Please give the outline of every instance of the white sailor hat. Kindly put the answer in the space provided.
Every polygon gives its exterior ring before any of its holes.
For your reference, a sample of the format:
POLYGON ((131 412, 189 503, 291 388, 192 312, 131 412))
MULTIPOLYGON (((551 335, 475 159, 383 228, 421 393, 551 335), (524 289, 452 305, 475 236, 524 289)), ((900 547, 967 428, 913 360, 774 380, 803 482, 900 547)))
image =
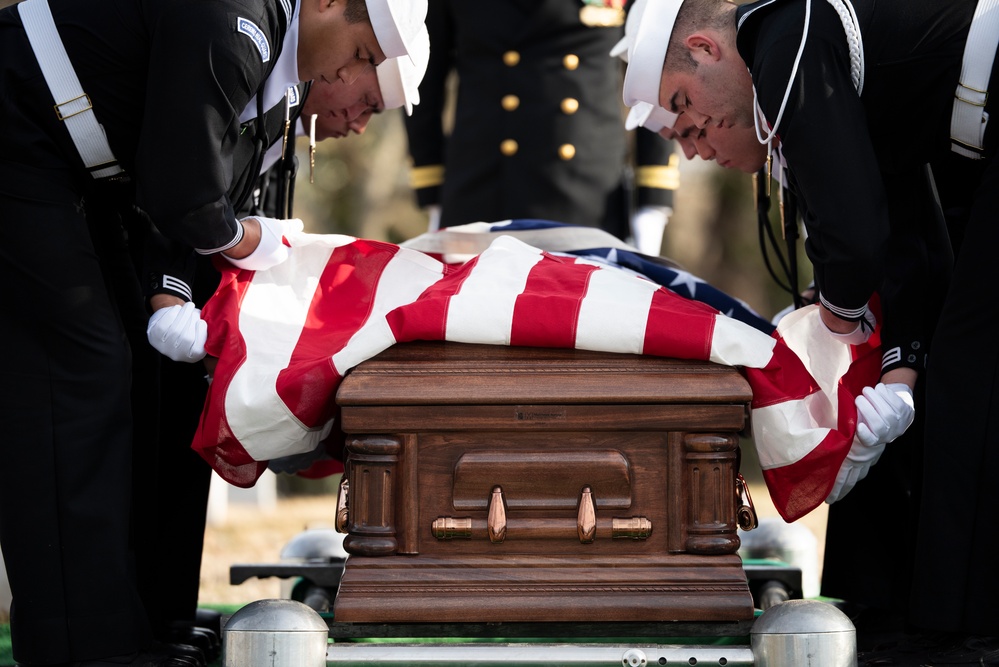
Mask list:
POLYGON ((626 105, 631 106, 640 101, 658 106, 660 84, 665 59, 673 28, 682 0, 646 0, 647 3, 639 22, 638 28, 628 54, 628 62, 623 89, 623 97, 626 105))
POLYGON ((674 128, 678 115, 659 106, 643 102, 638 102, 630 110, 625 123, 626 130, 631 130, 640 126, 657 133, 664 128, 674 128))
POLYGON ((624 30, 624 35, 615 45, 610 52, 610 56, 615 57, 619 57, 626 62, 628 61, 628 55, 636 33, 642 13, 643 13, 647 0, 635 0, 628 12, 624 30))
POLYGON ((412 42, 408 57, 388 58, 375 68, 385 109, 404 107, 407 115, 411 115, 413 106, 419 103, 419 86, 426 72, 430 54, 430 41, 426 26, 421 24, 422 28, 412 42))
POLYGON ((425 29, 425 20, 428 8, 428 0, 366 0, 368 15, 376 38, 386 58, 394 58, 408 55, 415 48, 414 43, 418 36, 421 28, 425 29))

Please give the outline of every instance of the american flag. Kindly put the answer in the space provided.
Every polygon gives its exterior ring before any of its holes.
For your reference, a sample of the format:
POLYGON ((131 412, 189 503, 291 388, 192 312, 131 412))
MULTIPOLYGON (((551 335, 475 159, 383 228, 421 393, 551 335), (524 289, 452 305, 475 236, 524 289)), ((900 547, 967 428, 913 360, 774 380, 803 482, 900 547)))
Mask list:
MULTIPOLYGON (((876 383, 881 368, 877 334, 865 346, 844 346, 821 331, 816 307, 805 307, 784 318, 773 335, 659 284, 633 268, 621 268, 599 252, 546 252, 508 235, 496 234, 486 249, 462 264, 449 264, 426 252, 392 244, 339 235, 316 235, 289 230, 290 259, 270 270, 253 272, 225 266, 219 290, 201 311, 209 329, 208 353, 219 359, 193 446, 227 482, 250 487, 273 460, 284 460, 326 471, 325 453, 336 449, 338 432, 335 392, 348 370, 396 343, 418 340, 571 348, 705 360, 741 368, 753 390, 751 417, 753 438, 772 500, 785 521, 799 519, 826 499, 853 439, 856 422, 854 399, 863 387, 876 383)), ((613 247, 615 259, 628 250, 613 247)))

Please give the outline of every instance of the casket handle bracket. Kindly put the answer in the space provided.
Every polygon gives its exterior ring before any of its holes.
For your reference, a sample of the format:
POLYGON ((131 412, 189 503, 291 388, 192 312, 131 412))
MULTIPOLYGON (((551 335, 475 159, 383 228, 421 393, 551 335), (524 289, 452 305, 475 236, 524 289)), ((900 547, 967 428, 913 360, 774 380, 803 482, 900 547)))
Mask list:
POLYGON ((349 532, 349 481, 345 470, 339 485, 337 501, 337 506, 335 522, 335 528, 337 532, 345 534, 349 532))
POLYGON ((741 473, 738 473, 735 481, 737 508, 737 521, 739 528, 745 531, 753 530, 758 527, 758 518, 749 490, 748 485, 741 473))

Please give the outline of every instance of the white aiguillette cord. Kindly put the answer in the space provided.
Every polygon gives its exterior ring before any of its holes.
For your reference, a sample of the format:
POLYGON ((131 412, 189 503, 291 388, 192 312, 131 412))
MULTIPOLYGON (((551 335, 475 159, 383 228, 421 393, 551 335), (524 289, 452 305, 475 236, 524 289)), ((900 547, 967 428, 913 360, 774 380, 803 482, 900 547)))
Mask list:
MULTIPOLYGON (((759 104, 755 85, 753 86, 754 104, 754 125, 758 141, 767 146, 767 194, 770 195, 771 189, 773 154, 773 140, 782 119, 799 66, 802 55, 806 44, 811 12, 811 0, 806 0, 804 22, 802 36, 785 92, 776 118, 772 126, 768 127, 759 104), (763 128, 768 128, 764 137, 763 128)), ((845 31, 849 50, 851 70, 851 80, 859 97, 863 92, 865 67, 862 38, 856 13, 849 0, 826 0, 837 13, 845 31)))
POLYGON ((317 114, 312 114, 310 118, 309 149, 310 175, 310 184, 314 182, 315 156, 316 146, 315 132, 316 128, 317 114))

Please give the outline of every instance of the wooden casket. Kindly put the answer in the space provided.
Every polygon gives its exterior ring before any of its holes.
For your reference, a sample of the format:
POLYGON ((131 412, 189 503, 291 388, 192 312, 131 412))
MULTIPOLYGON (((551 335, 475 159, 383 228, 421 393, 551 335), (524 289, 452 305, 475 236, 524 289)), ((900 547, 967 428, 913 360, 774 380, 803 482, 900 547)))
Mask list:
POLYGON ((400 344, 354 368, 337 392, 348 449, 337 519, 349 554, 333 610, 337 623, 401 623, 751 621, 754 605, 739 556, 737 472, 739 436, 747 429, 751 388, 737 370, 716 364, 621 354, 437 342, 400 344))

